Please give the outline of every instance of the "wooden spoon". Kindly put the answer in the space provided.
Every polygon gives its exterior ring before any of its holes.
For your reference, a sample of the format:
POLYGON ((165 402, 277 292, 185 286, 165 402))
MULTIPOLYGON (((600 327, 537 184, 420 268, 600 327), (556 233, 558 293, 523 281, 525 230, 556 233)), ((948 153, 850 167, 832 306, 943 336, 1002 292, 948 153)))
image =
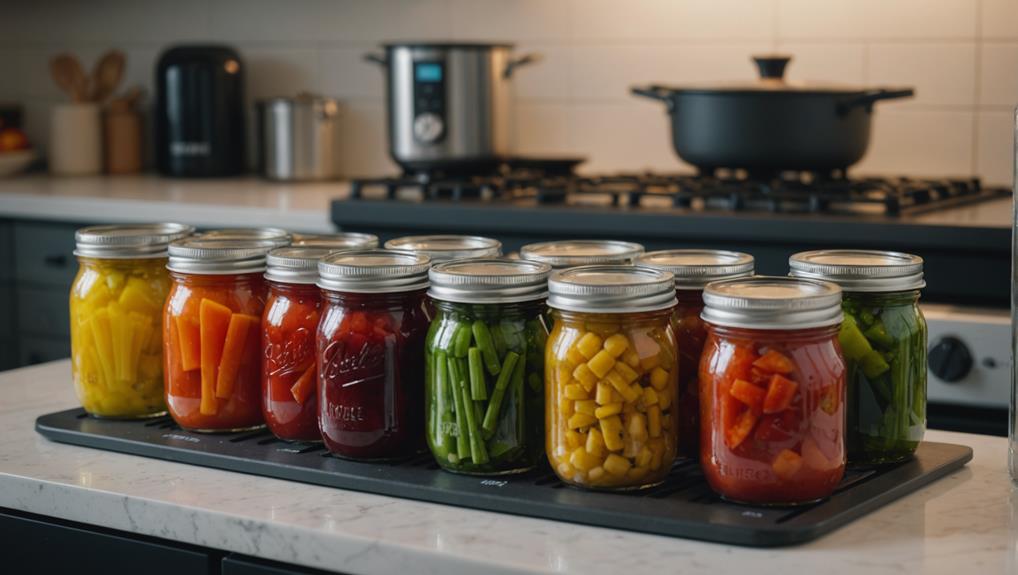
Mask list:
POLYGON ((123 76, 126 58, 122 51, 112 50, 102 56, 95 66, 92 76, 90 89, 88 97, 89 101, 101 103, 107 99, 115 91, 123 76))
POLYGON ((126 112, 134 110, 138 102, 144 94, 143 89, 139 86, 134 86, 121 95, 112 99, 109 105, 110 112, 126 112))
POLYGON ((70 98, 72 102, 80 102, 85 100, 88 82, 80 62, 74 55, 63 53, 54 57, 50 62, 51 74, 57 84, 70 98))

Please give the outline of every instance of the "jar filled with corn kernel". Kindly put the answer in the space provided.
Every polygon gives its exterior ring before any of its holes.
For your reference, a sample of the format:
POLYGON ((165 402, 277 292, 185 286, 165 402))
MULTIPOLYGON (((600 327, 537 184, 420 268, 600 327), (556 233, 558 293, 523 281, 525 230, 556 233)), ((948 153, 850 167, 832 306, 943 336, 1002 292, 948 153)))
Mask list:
POLYGON ((546 349, 546 450, 550 462, 561 481, 581 487, 619 490, 649 487, 662 481, 670 470, 677 451, 677 371, 676 342, 670 322, 671 312, 676 303, 673 274, 640 266, 599 265, 572 268, 555 272, 549 282, 549 301, 554 324, 546 349))

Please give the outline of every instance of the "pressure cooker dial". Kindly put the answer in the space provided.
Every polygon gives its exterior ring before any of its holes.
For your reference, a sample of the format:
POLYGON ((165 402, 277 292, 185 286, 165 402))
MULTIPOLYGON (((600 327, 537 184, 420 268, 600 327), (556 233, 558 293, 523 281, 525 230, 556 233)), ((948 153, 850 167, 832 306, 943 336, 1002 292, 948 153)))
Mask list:
POLYGON ((443 132, 444 128, 444 123, 438 115, 430 113, 423 113, 416 117, 413 124, 413 130, 415 138, 424 143, 432 143, 439 139, 443 132))

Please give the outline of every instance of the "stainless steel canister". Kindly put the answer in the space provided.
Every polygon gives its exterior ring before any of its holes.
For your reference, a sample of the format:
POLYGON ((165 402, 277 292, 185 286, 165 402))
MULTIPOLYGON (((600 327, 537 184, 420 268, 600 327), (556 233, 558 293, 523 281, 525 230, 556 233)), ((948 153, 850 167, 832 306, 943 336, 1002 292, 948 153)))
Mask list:
POLYGON ((333 179, 339 177, 339 145, 338 100, 310 94, 300 94, 295 97, 281 97, 258 101, 259 132, 260 136, 259 165, 263 176, 272 180, 295 181, 322 180, 333 179))

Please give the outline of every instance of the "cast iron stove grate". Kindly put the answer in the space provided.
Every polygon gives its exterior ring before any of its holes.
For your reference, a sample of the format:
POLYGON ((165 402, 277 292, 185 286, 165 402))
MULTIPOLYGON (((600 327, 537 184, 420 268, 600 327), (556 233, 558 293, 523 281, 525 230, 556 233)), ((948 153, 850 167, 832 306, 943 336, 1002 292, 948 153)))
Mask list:
POLYGON ((715 211, 852 215, 877 215, 896 216, 921 213, 1005 196, 1011 193, 1005 188, 984 187, 978 179, 883 177, 849 177, 796 172, 786 172, 764 176, 737 172, 724 172, 706 175, 685 174, 629 173, 595 176, 582 176, 560 171, 548 173, 538 169, 518 169, 491 175, 446 177, 436 176, 403 176, 392 178, 358 179, 351 181, 350 200, 435 201, 585 205, 631 209, 679 209, 704 212, 715 211))
POLYGON ((665 482, 651 489, 626 494, 583 491, 563 485, 547 467, 521 475, 482 478, 441 472, 429 454, 394 463, 367 463, 344 460, 329 455, 320 444, 282 443, 265 430, 221 435, 203 435, 183 431, 168 417, 145 421, 115 421, 90 418, 79 408, 38 417, 36 431, 54 441, 293 481, 477 509, 677 537, 751 546, 780 546, 809 541, 959 469, 973 457, 969 447, 928 442, 921 445, 914 460, 893 467, 850 471, 832 498, 820 503, 793 508, 751 507, 722 501, 708 488, 697 464, 687 460, 676 462, 665 482))

